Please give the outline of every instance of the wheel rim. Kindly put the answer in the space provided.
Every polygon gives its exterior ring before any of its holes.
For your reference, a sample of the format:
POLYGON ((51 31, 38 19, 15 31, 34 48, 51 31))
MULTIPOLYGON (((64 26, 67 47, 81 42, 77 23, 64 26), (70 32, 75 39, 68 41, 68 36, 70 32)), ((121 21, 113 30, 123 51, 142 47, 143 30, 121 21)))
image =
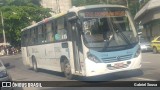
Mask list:
POLYGON ((71 69, 69 64, 68 62, 65 66, 65 73, 67 76, 71 74, 70 71, 71 73, 71 69))
POLYGON ((63 63, 63 69, 64 71, 63 72, 65 77, 70 80, 73 78, 73 75, 71 71, 71 67, 69 62, 67 61, 69 60, 65 60, 63 63))
POLYGON ((33 69, 36 70, 36 65, 34 61, 33 65, 33 69))

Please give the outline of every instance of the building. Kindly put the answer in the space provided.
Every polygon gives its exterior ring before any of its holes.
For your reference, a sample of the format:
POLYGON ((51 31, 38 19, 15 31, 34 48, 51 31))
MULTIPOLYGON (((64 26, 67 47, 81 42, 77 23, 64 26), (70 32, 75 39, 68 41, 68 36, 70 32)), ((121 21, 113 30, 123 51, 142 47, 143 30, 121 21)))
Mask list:
POLYGON ((136 22, 142 25, 143 25, 144 29, 142 31, 142 36, 145 37, 146 37, 150 40, 151 40, 155 37, 160 36, 160 0, 151 0, 146 4, 144 5, 136 15, 134 19, 135 19, 136 22))
POLYGON ((53 13, 52 14, 60 13, 61 12, 65 12, 72 7, 72 2, 71 1, 73 0, 41 0, 41 4, 44 8, 48 8, 52 9, 53 13))

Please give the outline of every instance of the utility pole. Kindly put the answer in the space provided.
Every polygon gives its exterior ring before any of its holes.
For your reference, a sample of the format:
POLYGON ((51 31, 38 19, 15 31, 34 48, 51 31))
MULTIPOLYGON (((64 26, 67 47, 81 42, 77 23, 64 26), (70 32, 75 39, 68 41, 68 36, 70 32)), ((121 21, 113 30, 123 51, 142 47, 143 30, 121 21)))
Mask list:
POLYGON ((107 0, 107 4, 109 4, 109 0, 107 0))
POLYGON ((60 9, 59 0, 56 0, 57 8, 57 12, 55 13, 60 13, 60 9))
POLYGON ((127 5, 127 9, 129 7, 128 2, 128 0, 126 0, 127 5))
POLYGON ((1 15, 1 21, 2 25, 3 35, 4 45, 6 48, 6 38, 5 34, 4 25, 3 16, 2 11, 0 11, 1 15))

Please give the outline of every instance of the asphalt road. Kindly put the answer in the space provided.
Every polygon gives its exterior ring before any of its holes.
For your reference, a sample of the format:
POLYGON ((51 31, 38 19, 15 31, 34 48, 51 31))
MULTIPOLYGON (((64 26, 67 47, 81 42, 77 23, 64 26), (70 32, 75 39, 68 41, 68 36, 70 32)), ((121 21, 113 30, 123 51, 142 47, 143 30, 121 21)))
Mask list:
MULTIPOLYGON (((116 73, 112 74, 89 78, 89 80, 104 81, 160 81, 160 54, 152 54, 152 52, 147 52, 142 54, 143 59, 142 62, 142 66, 141 70, 137 71, 133 71, 127 72, 116 73)), ((40 72, 35 72, 31 70, 29 70, 23 65, 22 60, 21 54, 16 54, 18 55, 2 56, 0 57, 1 61, 2 59, 4 63, 10 63, 10 67, 7 68, 9 73, 14 81, 69 81, 62 75, 64 74, 56 72, 44 70, 40 70, 40 72)), ((87 79, 83 77, 77 77, 72 81, 82 81, 87 79)), ((54 88, 54 90, 60 90, 63 88, 54 88)), ((101 90, 105 90, 105 88, 101 88, 101 90)), ((147 90, 149 90, 146 88, 141 88, 147 90)), ((49 90, 47 89, 49 88, 45 89, 43 90, 49 90)), ((111 90, 113 89, 111 88, 110 88, 111 90)), ((27 88, 26 90, 28 90, 27 88)), ((35 90, 37 90, 36 88, 35 90)))

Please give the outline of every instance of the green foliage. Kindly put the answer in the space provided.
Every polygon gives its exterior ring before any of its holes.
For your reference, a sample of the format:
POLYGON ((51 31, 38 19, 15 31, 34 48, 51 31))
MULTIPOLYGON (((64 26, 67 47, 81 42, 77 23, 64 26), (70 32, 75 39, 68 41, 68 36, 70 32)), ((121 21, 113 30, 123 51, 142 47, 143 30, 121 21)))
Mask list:
POLYGON ((3 5, 10 5, 8 6, 13 5, 18 6, 22 6, 35 5, 40 6, 40 1, 42 0, 0 0, 0 3, 3 3, 3 5))
POLYGON ((140 0, 128 0, 129 6, 130 7, 128 7, 133 17, 134 15, 135 17, 135 15, 138 11, 140 6, 139 1, 140 0))
POLYGON ((40 0, 0 0, 0 3, 3 3, 3 5, 1 5, 0 10, 3 12, 4 24, 7 40, 9 42, 13 45, 15 46, 20 45, 20 43, 21 37, 20 39, 21 33, 21 29, 26 27, 27 26, 31 25, 31 22, 34 21, 38 22, 39 21, 43 19, 51 16, 49 12, 51 12, 51 10, 49 9, 42 8, 40 5, 40 0))

